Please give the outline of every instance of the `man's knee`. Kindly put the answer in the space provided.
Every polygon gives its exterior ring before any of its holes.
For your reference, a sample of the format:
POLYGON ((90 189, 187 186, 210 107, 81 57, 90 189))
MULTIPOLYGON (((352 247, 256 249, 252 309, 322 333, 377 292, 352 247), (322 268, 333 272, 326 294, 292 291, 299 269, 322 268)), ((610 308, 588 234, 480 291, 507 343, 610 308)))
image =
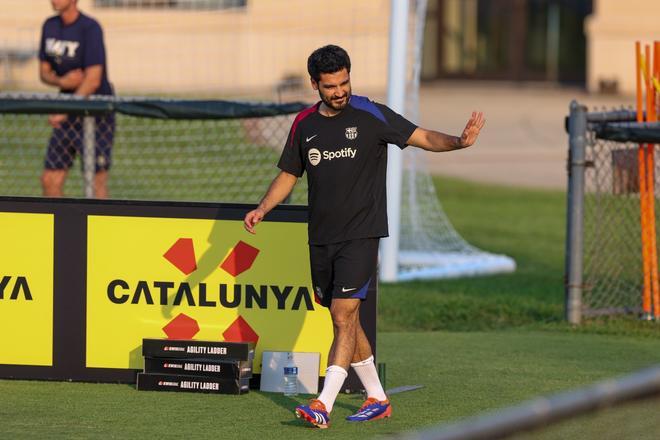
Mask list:
POLYGON ((359 300, 338 299, 333 301, 330 311, 333 324, 337 329, 352 327, 358 323, 359 319, 359 300))

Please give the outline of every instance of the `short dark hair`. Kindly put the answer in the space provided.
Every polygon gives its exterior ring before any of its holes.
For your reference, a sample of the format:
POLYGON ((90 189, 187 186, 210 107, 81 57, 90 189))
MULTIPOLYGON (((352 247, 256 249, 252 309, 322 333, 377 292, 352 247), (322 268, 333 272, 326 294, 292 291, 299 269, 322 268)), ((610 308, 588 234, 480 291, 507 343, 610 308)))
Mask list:
POLYGON ((322 73, 334 73, 346 68, 350 74, 351 63, 348 53, 341 47, 334 45, 327 45, 318 49, 317 49, 309 56, 307 64, 308 72, 312 79, 318 82, 322 73))

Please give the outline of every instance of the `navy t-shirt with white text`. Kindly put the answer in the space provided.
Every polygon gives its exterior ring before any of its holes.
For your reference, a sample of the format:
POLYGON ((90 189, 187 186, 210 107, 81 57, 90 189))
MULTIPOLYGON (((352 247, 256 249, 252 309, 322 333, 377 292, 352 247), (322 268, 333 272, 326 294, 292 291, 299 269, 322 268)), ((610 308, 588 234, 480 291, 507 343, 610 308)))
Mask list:
MULTIPOLYGON (((113 94, 113 89, 108 80, 106 57, 102 28, 98 22, 90 17, 80 13, 77 19, 69 25, 65 25, 59 16, 50 17, 43 23, 39 54, 39 60, 48 62, 57 75, 61 76, 75 69, 84 69, 90 66, 99 65, 103 66, 102 80, 99 88, 92 94, 109 95, 113 94)), ((62 93, 73 93, 75 90, 61 90, 62 93)))
POLYGON ((340 113, 332 117, 323 116, 319 111, 320 102, 298 114, 293 124, 278 164, 279 169, 299 177, 307 171, 309 215, 309 244, 322 245, 357 239, 388 236, 386 194, 387 145, 391 143, 403 148, 417 126, 385 106, 361 96, 352 95, 348 104, 340 113))

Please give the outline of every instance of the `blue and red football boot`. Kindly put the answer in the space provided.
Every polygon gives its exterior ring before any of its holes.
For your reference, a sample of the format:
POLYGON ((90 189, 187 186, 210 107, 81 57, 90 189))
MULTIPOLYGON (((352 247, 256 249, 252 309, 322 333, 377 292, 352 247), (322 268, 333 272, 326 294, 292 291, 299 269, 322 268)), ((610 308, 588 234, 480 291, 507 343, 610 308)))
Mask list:
POLYGON ((391 417, 392 409, 389 400, 380 401, 374 398, 369 397, 355 414, 349 416, 345 419, 351 422, 361 422, 374 420, 391 417))
POLYGON ((320 400, 314 399, 307 405, 300 405, 295 408, 296 417, 301 418, 308 422, 314 426, 323 429, 328 428, 330 421, 328 413, 324 404, 320 400))

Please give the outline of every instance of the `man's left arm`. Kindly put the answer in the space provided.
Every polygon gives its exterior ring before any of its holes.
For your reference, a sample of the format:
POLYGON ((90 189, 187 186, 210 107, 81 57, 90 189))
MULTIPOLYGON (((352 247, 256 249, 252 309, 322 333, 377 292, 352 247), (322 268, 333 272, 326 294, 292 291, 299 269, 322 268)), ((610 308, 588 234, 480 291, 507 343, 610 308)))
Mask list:
POLYGON ((92 94, 100 87, 102 79, 104 65, 94 65, 86 67, 83 71, 83 77, 82 81, 75 91, 75 95, 86 97, 92 94))
POLYGON ((82 57, 83 79, 81 83, 75 90, 75 94, 84 97, 95 94, 101 85, 104 71, 106 67, 106 53, 102 28, 99 23, 95 21, 85 29, 84 41, 82 57))
POLYGON ((439 152, 451 151, 468 147, 475 143, 479 134, 485 123, 485 120, 482 112, 473 112, 471 117, 468 121, 460 137, 450 135, 436 131, 424 129, 420 127, 416 128, 407 141, 406 144, 418 147, 428 151, 439 152))

